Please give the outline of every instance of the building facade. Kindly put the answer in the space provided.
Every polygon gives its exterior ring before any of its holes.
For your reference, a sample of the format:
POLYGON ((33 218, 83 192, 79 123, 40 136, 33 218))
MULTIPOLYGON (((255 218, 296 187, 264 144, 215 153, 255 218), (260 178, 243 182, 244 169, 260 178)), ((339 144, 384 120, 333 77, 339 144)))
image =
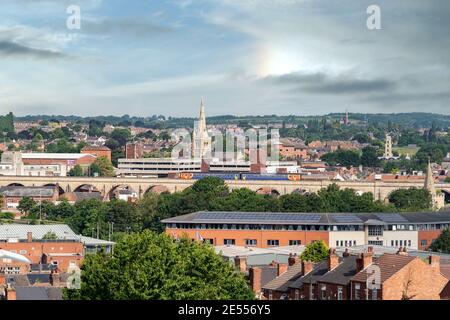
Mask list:
POLYGON ((321 240, 331 247, 350 247, 364 245, 374 245, 392 247, 405 247, 418 250, 426 250, 442 231, 450 227, 450 212, 409 213, 405 214, 391 213, 357 214, 333 213, 279 213, 257 212, 197 212, 163 220, 166 228, 166 233, 174 237, 181 237, 186 236, 192 239, 206 241, 215 245, 226 245, 249 246, 264 248, 292 245, 306 245, 315 241, 321 240))

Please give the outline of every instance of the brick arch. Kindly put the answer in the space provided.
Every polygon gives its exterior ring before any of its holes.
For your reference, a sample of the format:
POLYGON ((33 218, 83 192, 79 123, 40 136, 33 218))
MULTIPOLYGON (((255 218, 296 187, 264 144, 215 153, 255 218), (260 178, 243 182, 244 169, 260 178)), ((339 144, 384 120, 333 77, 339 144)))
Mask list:
POLYGON ((138 190, 134 190, 134 188, 127 184, 119 184, 114 186, 113 186, 106 195, 109 199, 117 198, 116 197, 115 192, 121 189, 124 190, 129 190, 138 194, 138 190))
POLYGON ((294 189, 291 193, 291 194, 295 194, 304 195, 310 193, 305 189, 301 188, 298 188, 294 189))
POLYGON ((65 193, 65 190, 57 183, 47 183, 49 184, 45 184, 42 186, 47 186, 58 187, 59 196, 60 195, 61 195, 65 193))
POLYGON ((144 194, 151 193, 159 194, 164 193, 170 193, 169 189, 165 186, 161 185, 155 185, 148 187, 144 194))
POLYGON ((73 192, 100 192, 96 186, 91 184, 85 183, 87 184, 82 184, 77 186, 77 187, 73 189, 73 192))
POLYGON ((280 192, 276 189, 271 187, 262 187, 257 190, 256 193, 262 195, 268 195, 276 197, 280 196, 280 192))
POLYGON ((23 188, 24 185, 20 183, 11 183, 6 186, 22 186, 23 188))

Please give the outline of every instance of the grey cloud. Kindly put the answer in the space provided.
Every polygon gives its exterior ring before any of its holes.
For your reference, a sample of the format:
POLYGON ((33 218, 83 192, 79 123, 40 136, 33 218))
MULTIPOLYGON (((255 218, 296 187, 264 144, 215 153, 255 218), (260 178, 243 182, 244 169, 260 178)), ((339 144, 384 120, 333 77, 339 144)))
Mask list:
POLYGON ((10 41, 0 41, 0 55, 11 57, 26 57, 42 59, 57 59, 64 58, 67 56, 63 53, 59 52, 50 50, 34 48, 14 42, 10 41))
POLYGON ((292 73, 284 75, 264 77, 261 82, 279 85, 290 86, 292 92, 312 93, 331 94, 335 95, 340 94, 360 94, 392 91, 396 88, 396 83, 392 81, 384 79, 362 79, 348 75, 341 75, 333 77, 323 73, 303 74, 301 73, 292 73))
POLYGON ((159 25, 151 21, 146 20, 140 17, 127 17, 129 18, 115 19, 107 18, 103 19, 89 20, 91 19, 82 20, 82 31, 88 34, 98 34, 102 35, 115 34, 125 34, 128 36, 142 36, 151 35, 168 32, 172 30, 171 28, 159 25))

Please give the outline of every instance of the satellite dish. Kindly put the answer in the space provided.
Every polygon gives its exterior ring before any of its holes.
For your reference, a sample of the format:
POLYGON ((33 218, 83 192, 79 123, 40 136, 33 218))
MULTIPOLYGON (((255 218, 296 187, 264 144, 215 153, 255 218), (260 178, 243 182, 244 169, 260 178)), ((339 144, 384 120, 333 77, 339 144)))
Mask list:
POLYGON ((18 254, 3 250, 0 250, 0 258, 5 259, 10 259, 21 262, 26 263, 31 263, 31 261, 27 258, 19 254, 18 254))

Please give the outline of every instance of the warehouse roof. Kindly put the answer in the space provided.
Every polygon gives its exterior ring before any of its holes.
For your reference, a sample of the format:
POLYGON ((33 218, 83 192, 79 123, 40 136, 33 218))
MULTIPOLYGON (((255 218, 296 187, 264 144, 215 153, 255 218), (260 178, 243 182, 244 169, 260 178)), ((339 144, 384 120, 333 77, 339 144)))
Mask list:
POLYGON ((22 159, 78 159, 84 157, 95 157, 94 155, 82 153, 22 153, 22 159))
POLYGON ((15 224, 0 224, 0 240, 15 239, 23 240, 27 239, 27 233, 32 232, 33 239, 42 239, 43 236, 50 232, 55 233, 58 239, 67 240, 79 240, 79 236, 74 233, 68 225, 63 224, 41 225, 15 224))

